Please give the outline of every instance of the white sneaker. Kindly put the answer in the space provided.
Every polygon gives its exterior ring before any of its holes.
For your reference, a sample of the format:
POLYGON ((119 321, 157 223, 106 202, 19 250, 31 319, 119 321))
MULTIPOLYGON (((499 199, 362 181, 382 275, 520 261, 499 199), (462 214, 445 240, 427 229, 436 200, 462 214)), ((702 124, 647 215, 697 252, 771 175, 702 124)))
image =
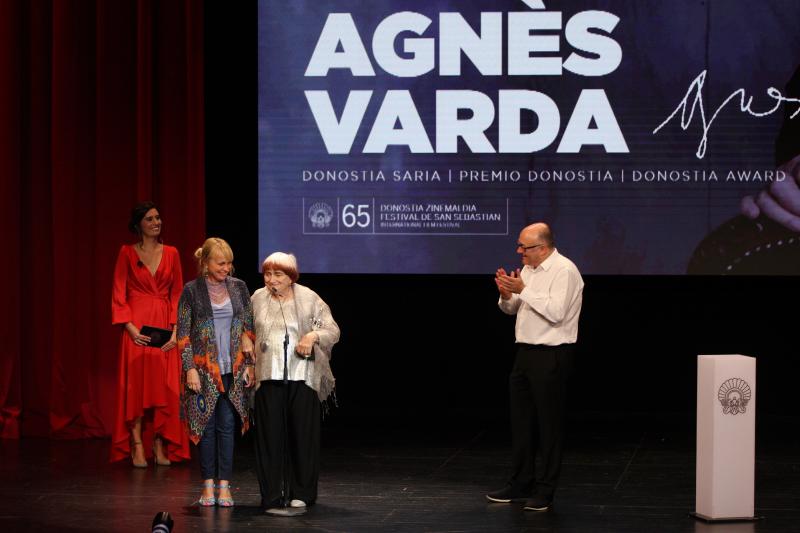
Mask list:
POLYGON ((306 503, 304 501, 297 499, 292 499, 289 504, 290 507, 295 508, 304 508, 306 507, 306 503))

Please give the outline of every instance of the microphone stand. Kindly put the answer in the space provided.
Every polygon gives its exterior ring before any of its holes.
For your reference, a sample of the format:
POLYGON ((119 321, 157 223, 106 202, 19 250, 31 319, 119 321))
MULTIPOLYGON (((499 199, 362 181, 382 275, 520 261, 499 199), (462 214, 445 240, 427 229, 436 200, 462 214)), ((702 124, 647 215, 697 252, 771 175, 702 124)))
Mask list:
POLYGON ((281 476, 282 480, 281 497, 281 506, 276 508, 272 508, 265 511, 269 514, 279 516, 298 516, 306 513, 306 508, 296 508, 290 507, 288 474, 289 468, 289 448, 288 425, 288 403, 289 399, 288 382, 288 351, 289 339, 288 328, 282 306, 282 302, 283 296, 273 289, 273 293, 278 299, 283 320, 285 332, 283 346, 284 361, 283 374, 284 401, 283 406, 283 424, 284 444, 282 468, 281 476))

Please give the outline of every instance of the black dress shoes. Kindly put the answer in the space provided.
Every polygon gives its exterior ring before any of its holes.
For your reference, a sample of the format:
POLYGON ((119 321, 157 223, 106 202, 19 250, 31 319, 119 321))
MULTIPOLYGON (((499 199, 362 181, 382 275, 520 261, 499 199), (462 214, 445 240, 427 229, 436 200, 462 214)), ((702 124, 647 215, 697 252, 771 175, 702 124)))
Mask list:
POLYGON ((502 489, 487 494, 486 498, 489 502, 498 503, 522 502, 527 500, 530 496, 530 491, 522 491, 513 487, 512 485, 508 485, 502 489))
POLYGON ((529 511, 535 511, 539 512, 548 511, 552 504, 552 498, 547 497, 540 495, 536 495, 525 501, 524 510, 529 511))

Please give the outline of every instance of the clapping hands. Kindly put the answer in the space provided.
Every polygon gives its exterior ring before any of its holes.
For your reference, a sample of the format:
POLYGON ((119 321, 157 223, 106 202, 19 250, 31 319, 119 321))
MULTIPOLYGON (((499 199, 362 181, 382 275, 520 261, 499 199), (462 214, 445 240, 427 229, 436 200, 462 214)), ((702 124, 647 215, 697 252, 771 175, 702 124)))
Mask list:
POLYGON ((510 299, 512 294, 519 294, 526 287, 520 276, 520 269, 517 269, 509 274, 502 268, 498 268, 495 277, 495 282, 501 297, 505 300, 510 299))

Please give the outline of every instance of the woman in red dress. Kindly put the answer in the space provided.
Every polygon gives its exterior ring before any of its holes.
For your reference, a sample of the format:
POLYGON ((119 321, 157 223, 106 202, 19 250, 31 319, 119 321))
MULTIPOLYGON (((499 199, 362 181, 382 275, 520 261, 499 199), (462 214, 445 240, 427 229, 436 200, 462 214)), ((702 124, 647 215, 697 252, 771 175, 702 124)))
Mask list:
POLYGON ((151 202, 143 202, 132 210, 129 229, 138 235, 139 240, 135 245, 122 245, 116 262, 112 295, 112 324, 124 326, 120 346, 119 393, 117 417, 112 437, 111 461, 117 461, 129 456, 134 467, 147 467, 147 457, 153 456, 157 465, 169 465, 172 460, 182 460, 190 458, 188 434, 180 420, 180 375, 181 367, 176 340, 177 305, 183 286, 180 258, 176 248, 162 244, 160 240, 162 221, 157 207, 151 202), (151 338, 139 332, 146 325, 173 331, 170 340, 160 348, 150 347, 151 338))

